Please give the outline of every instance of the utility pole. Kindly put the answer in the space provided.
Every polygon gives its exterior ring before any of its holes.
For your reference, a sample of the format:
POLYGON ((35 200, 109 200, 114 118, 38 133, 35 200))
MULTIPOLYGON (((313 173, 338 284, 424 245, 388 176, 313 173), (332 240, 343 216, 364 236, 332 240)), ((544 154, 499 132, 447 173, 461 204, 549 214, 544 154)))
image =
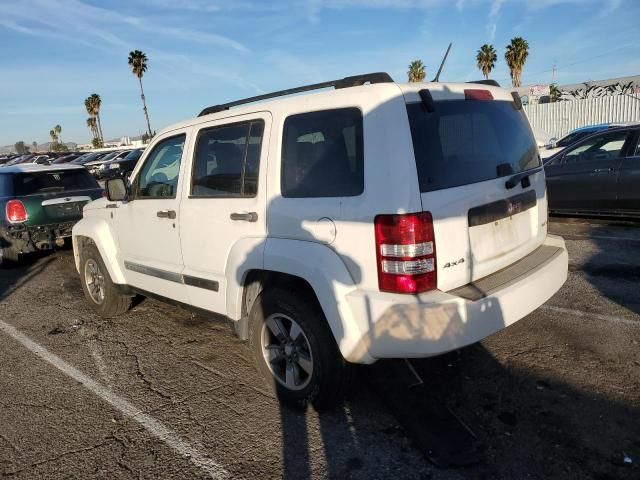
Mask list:
POLYGON ((555 61, 552 68, 552 83, 555 83, 555 76, 556 66, 555 61))

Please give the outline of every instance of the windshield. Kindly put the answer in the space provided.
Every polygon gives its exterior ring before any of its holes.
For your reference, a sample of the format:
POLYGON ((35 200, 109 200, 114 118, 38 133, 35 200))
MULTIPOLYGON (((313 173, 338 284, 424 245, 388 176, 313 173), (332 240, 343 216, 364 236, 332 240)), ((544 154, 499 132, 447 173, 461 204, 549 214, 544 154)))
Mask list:
POLYGON ((407 107, 421 192, 425 192, 454 187, 489 180, 518 173, 541 165, 535 140, 524 112, 516 109, 510 101, 450 100, 436 102, 435 111, 430 113, 425 111, 421 103, 408 104, 407 107))
POLYGON ((596 132, 598 130, 589 130, 585 131, 579 131, 570 133, 558 141, 556 144, 557 147, 566 147, 591 134, 596 132))
POLYGON ((83 169, 69 170, 21 173, 14 176, 14 195, 21 196, 45 193, 55 193, 86 189, 99 188, 99 186, 89 172, 83 169))
POLYGON ((133 150, 122 159, 126 160, 136 160, 140 158, 143 152, 142 148, 137 150, 133 150))

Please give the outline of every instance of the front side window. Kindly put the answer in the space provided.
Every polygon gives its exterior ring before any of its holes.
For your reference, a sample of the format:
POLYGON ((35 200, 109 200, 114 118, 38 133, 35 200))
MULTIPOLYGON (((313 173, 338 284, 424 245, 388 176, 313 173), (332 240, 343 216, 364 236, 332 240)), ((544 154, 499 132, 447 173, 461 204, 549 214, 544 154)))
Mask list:
POLYGON ((364 191, 363 123, 361 111, 355 107, 291 115, 285 120, 283 133, 281 191, 284 197, 297 198, 358 196, 364 191))
POLYGON ((629 133, 625 131, 617 132, 610 132, 590 138, 579 145, 569 150, 563 157, 563 163, 568 164, 581 163, 585 162, 614 160, 620 157, 624 144, 629 133))
POLYGON ((254 197, 257 193, 257 187, 260 153, 264 129, 264 122, 259 120, 249 122, 203 129, 199 134, 196 146, 192 178, 191 197, 254 197))
POLYGON ((175 198, 176 194, 179 177, 180 166, 186 134, 181 134, 161 141, 154 148, 146 159, 142 169, 138 176, 137 185, 135 189, 135 198, 175 198))

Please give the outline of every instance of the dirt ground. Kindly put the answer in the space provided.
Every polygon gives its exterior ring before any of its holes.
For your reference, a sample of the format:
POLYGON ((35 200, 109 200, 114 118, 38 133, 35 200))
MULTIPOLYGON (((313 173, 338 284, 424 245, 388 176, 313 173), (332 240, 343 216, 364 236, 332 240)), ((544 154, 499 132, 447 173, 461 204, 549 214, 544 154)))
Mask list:
POLYGON ((434 359, 383 362, 360 368, 347 403, 327 413, 293 411, 280 406, 254 370, 247 346, 234 336, 226 320, 208 320, 148 299, 120 318, 105 321, 92 313, 82 294, 71 251, 61 251, 16 267, 0 269, 0 477, 21 479, 152 478, 190 479, 196 478, 477 479, 640 479, 640 228, 632 225, 555 220, 549 229, 565 237, 570 255, 569 281, 547 304, 516 324, 474 346, 434 359))

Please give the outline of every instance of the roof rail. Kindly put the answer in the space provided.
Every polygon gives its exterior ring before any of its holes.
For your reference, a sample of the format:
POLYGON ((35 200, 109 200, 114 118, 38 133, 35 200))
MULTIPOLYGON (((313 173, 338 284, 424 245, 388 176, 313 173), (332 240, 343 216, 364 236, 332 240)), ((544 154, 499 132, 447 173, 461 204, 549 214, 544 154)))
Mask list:
POLYGON ((465 82, 466 83, 470 83, 487 85, 491 86, 500 87, 500 85, 496 80, 490 79, 483 79, 481 80, 465 82))
POLYGON ((198 117, 226 110, 232 107, 287 95, 326 88, 332 87, 339 89, 364 85, 366 83, 374 84, 377 83, 394 83, 390 75, 384 72, 371 73, 347 77, 341 79, 314 84, 288 89, 262 95, 247 98, 223 104, 208 107, 201 111, 198 117))

